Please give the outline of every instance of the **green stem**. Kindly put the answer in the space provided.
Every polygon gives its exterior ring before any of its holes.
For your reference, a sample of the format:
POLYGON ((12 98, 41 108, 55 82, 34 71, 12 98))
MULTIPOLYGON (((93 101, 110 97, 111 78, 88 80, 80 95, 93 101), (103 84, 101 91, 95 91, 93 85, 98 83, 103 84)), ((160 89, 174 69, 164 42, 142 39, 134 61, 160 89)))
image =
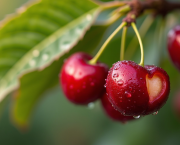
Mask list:
POLYGON ((121 50, 120 59, 121 61, 124 60, 124 52, 125 48, 126 36, 128 27, 124 27, 123 30, 121 42, 121 50))
POLYGON ((89 64, 93 65, 96 64, 97 61, 105 49, 106 47, 112 39, 123 27, 127 25, 127 24, 128 23, 124 22, 108 37, 108 38, 100 49, 98 53, 96 54, 94 58, 89 61, 89 64))
MULTIPOLYGON (((141 38, 144 38, 146 34, 151 26, 154 20, 155 19, 151 16, 148 16, 144 21, 141 26, 139 30, 140 35, 141 33, 141 38)), ((137 44, 138 45, 136 36, 134 36, 132 40, 129 44, 127 48, 127 50, 125 54, 125 58, 129 60, 130 59, 131 59, 137 48, 137 44)))
POLYGON ((131 24, 136 34, 139 41, 141 52, 141 60, 139 65, 143 66, 144 68, 144 51, 142 41, 140 35, 138 31, 135 23, 134 22, 132 23, 131 24))

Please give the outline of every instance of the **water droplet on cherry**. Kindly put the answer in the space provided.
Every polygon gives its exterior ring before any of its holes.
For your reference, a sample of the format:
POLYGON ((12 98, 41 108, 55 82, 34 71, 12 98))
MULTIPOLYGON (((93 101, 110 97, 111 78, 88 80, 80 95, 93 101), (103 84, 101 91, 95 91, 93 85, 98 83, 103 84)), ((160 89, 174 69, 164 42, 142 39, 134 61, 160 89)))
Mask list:
POLYGON ((131 93, 130 93, 126 91, 125 92, 126 96, 129 98, 132 96, 131 93))
POLYGON ((113 78, 117 78, 119 76, 116 72, 114 75, 113 73, 113 78))
POLYGON ((138 119, 142 116, 139 115, 137 116, 132 116, 136 119, 138 119))
POLYGON ((118 85, 123 85, 124 81, 123 83, 123 80, 120 80, 118 81, 117 82, 118 85))

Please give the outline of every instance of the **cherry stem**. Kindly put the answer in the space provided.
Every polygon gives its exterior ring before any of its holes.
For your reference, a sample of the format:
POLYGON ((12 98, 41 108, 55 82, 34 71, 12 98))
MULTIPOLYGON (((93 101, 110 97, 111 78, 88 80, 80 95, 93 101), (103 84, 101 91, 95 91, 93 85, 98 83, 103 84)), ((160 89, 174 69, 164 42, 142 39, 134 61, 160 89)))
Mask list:
MULTIPOLYGON (((154 21, 154 18, 151 16, 147 16, 143 23, 142 24, 139 30, 140 35, 141 33, 141 38, 143 39, 147 33, 149 29, 154 21)), ((126 51, 125 55, 125 59, 129 59, 127 60, 131 59, 137 48, 137 39, 135 35, 132 40, 129 44, 126 51)))
POLYGON ((139 66, 140 64, 143 68, 144 66, 144 51, 142 41, 140 35, 138 31, 135 23, 133 22, 132 21, 131 25, 133 28, 136 34, 139 41, 141 53, 141 60, 139 66))
POLYGON ((128 27, 124 27, 123 30, 121 42, 121 48, 120 59, 121 61, 124 60, 124 54, 125 48, 126 36, 128 27))
POLYGON ((125 22, 121 23, 121 24, 108 38, 102 46, 98 52, 95 56, 94 58, 89 61, 89 64, 93 65, 96 64, 97 61, 105 49, 106 47, 113 38, 123 27, 127 25, 127 24, 128 23, 125 22))

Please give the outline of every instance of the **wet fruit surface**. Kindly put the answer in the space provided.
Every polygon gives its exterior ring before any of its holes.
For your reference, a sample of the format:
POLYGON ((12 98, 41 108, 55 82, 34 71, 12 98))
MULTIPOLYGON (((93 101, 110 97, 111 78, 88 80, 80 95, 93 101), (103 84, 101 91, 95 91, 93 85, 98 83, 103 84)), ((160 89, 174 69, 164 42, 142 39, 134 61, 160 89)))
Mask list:
POLYGON ((129 116, 133 116, 146 115, 155 112, 163 106, 166 101, 169 94, 169 78, 166 72, 160 68, 153 66, 146 66, 145 68, 140 66, 134 62, 130 61, 122 61, 115 63, 112 68, 111 68, 107 78, 106 85, 106 89, 109 97, 108 97, 110 101, 118 111, 125 115, 129 116))
POLYGON ((169 31, 168 36, 168 49, 170 57, 176 67, 180 70, 180 26, 176 26, 175 28, 169 31))
POLYGON ((126 116, 122 115, 119 111, 115 110, 115 109, 110 102, 107 97, 107 94, 103 94, 105 95, 101 98, 101 101, 103 108, 108 116, 112 119, 118 121, 122 122, 123 123, 128 122, 126 121, 134 120, 134 117, 132 116, 126 116))
POLYGON ((107 65, 106 65, 102 63, 97 63, 96 65, 92 65, 88 64, 88 62, 92 57, 87 54, 83 53, 77 53, 68 58, 67 60, 63 66, 61 72, 60 77, 60 81, 62 89, 67 98, 72 102, 76 104, 87 104, 94 101, 99 98, 103 96, 105 90, 104 86, 106 77, 107 77, 108 69, 107 65))

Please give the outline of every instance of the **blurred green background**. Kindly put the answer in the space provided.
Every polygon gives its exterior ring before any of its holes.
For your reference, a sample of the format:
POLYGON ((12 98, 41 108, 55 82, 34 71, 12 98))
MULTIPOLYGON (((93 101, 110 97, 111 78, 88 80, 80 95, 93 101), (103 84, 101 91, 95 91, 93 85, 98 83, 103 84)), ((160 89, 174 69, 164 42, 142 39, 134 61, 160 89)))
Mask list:
MULTIPOLYGON (((29 130, 21 132, 14 127, 11 121, 9 113, 11 101, 11 96, 7 100, 4 108, 1 113, 0 124, 0 145, 153 145, 180 145, 180 121, 174 114, 172 101, 176 92, 180 86, 180 74, 171 63, 166 52, 166 40, 163 41, 163 57, 157 56, 157 41, 153 41, 155 36, 154 31, 158 22, 155 22, 149 31, 148 34, 144 40, 145 50, 145 59, 146 64, 154 64, 159 65, 167 71, 171 79, 171 93, 168 101, 164 107, 159 112, 157 116, 150 115, 128 123, 124 124, 110 120, 104 113, 98 100, 95 104, 95 108, 91 109, 87 107, 75 106, 67 101, 61 91, 60 87, 57 87, 47 92, 43 97, 37 106, 32 116, 31 123, 29 130)), ((120 34, 113 39, 101 58, 102 61, 108 63, 110 67, 113 63, 119 60, 119 49, 113 49, 114 47, 118 48, 120 44, 120 34)), ((20 6, 28 0, 0 0, 0 19, 4 19, 5 15, 13 12, 20 6)), ((111 33, 120 21, 107 30, 104 39, 111 33)), ((176 17, 170 16, 172 24, 168 24, 172 26, 177 22, 176 17)), ((140 57, 139 49, 133 59, 138 62, 140 57)), ((127 44, 134 34, 130 28, 127 42, 127 44)), ((144 18, 139 19, 137 24, 139 25, 144 18)), ((99 19, 100 19, 105 15, 102 14, 99 19)))

